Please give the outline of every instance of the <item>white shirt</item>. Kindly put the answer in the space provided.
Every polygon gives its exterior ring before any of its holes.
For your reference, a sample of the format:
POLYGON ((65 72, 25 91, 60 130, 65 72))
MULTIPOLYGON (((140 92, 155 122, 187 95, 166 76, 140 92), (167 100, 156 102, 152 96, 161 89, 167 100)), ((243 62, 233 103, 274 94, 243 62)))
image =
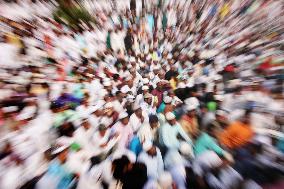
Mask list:
POLYGON ((137 132, 142 125, 147 123, 148 121, 148 115, 144 112, 142 110, 142 114, 144 118, 144 120, 142 123, 141 121, 136 115, 134 112, 130 117, 130 125, 131 125, 134 132, 137 132))
POLYGON ((133 136, 133 130, 130 124, 124 125, 119 121, 120 122, 118 122, 112 127, 112 131, 117 134, 118 134, 119 139, 118 144, 118 148, 123 148, 121 149, 127 148, 127 147, 133 136))
POLYGON ((160 150, 157 148, 156 147, 156 152, 157 152, 156 156, 151 156, 145 152, 142 152, 138 157, 138 162, 144 163, 146 165, 147 169, 147 173, 148 177, 154 179, 158 179, 160 175, 164 169, 163 159, 162 158, 160 150))

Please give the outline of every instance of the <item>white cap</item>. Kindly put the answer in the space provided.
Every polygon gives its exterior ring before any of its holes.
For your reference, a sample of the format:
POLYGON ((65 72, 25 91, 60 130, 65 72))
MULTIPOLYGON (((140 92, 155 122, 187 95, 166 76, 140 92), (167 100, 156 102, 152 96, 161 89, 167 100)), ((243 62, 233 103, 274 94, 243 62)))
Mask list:
POLYGON ((103 85, 107 87, 107 86, 111 86, 111 82, 110 81, 107 81, 103 82, 103 85))
POLYGON ((173 57, 171 53, 170 52, 167 56, 167 59, 172 59, 173 57))
POLYGON ((197 107, 196 105, 192 104, 186 104, 186 110, 189 111, 195 110, 197 107))
POLYGON ((149 150, 152 148, 153 144, 151 141, 145 141, 143 145, 143 150, 147 152, 149 150))
POLYGON ((171 188, 173 181, 172 177, 170 173, 165 171, 166 172, 162 172, 160 175, 159 180, 158 178, 159 184, 161 187, 162 188, 171 188))
POLYGON ((134 57, 130 57, 129 62, 135 62, 135 58, 134 57))
POLYGON ((197 107, 199 106, 199 102, 197 98, 195 97, 191 97, 189 98, 184 101, 186 105, 195 105, 193 106, 197 107))
POLYGON ((178 88, 186 88, 186 86, 184 82, 180 82, 177 87, 178 88))
POLYGON ((103 105, 99 104, 98 104, 94 106, 91 106, 89 109, 90 113, 92 113, 102 108, 103 105))
POLYGON ((147 78, 143 78, 143 84, 148 84, 149 83, 149 79, 147 78))
POLYGON ((149 87, 145 85, 143 87, 142 85, 142 90, 149 90, 149 87))
POLYGON ((224 96, 222 95, 216 95, 214 96, 217 101, 223 101, 224 100, 224 96))
POLYGON ((123 93, 128 93, 130 90, 128 86, 126 85, 124 85, 121 89, 120 91, 123 93))
POLYGON ((167 103, 167 104, 172 102, 172 97, 168 96, 165 96, 163 99, 164 102, 167 103))
POLYGON ((193 153, 191 145, 186 142, 181 142, 180 147, 180 151, 182 155, 191 156, 193 155, 193 153))
POLYGON ((144 98, 148 99, 146 98, 151 98, 153 96, 149 93, 148 93, 144 95, 144 98))
POLYGON ((161 67, 158 63, 158 65, 154 65, 153 68, 153 70, 157 70, 161 69, 161 67))
POLYGON ((112 108, 113 107, 113 103, 111 102, 109 102, 105 104, 104 108, 112 108))
POLYGON ((167 120, 171 120, 175 119, 175 116, 172 112, 168 112, 168 114, 167 112, 165 116, 167 120))
POLYGON ((125 112, 123 112, 119 114, 119 119, 122 119, 128 117, 128 114, 125 112))
POLYGON ((16 106, 8 106, 10 107, 6 107, 2 108, 3 112, 6 113, 14 112, 18 110, 18 107, 16 106))
POLYGON ((146 58, 146 60, 151 60, 151 58, 152 60, 151 55, 148 55, 146 58))
POLYGON ((134 111, 138 110, 138 109, 142 107, 137 103, 134 103, 133 108, 134 111))
POLYGON ((69 147, 68 145, 62 145, 64 146, 60 146, 55 149, 52 153, 52 155, 55 155, 63 151, 69 147))

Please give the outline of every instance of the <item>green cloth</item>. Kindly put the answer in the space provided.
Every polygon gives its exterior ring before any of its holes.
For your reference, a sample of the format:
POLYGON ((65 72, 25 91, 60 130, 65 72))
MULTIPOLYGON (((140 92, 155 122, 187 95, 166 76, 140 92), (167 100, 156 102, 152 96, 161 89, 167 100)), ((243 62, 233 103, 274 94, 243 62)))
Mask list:
POLYGON ((167 17, 165 12, 163 13, 162 22, 162 27, 164 31, 166 30, 167 26, 167 17))
POLYGON ((194 153, 196 156, 199 155, 208 150, 211 150, 215 152, 220 155, 223 155, 224 151, 216 142, 214 138, 208 135, 208 134, 203 132, 198 138, 195 143, 194 148, 194 153))
POLYGON ((79 118, 78 117, 78 116, 75 111, 71 110, 67 110, 56 114, 54 118, 54 122, 53 125, 54 127, 58 127, 62 125, 64 122, 68 120, 69 121, 74 121, 79 118))
POLYGON ((110 32, 108 32, 106 41, 107 49, 111 49, 111 43, 110 32))
POLYGON ((70 149, 73 151, 79 151, 77 150, 81 149, 81 147, 78 143, 74 142, 70 145, 70 149))
POLYGON ((216 102, 209 102, 208 104, 207 102, 207 107, 209 111, 216 111, 217 107, 217 106, 216 102))

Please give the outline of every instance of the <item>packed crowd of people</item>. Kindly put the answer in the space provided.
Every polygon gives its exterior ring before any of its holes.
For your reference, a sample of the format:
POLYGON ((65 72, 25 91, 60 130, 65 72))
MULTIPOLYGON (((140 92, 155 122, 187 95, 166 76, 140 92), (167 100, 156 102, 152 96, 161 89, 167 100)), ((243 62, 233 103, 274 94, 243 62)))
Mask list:
POLYGON ((165 189, 238 189, 283 188, 284 158, 284 100, 283 96, 284 30, 284 4, 282 0, 141 0, 80 1, 95 18, 95 23, 80 23, 74 28, 61 22, 56 22, 52 17, 52 11, 57 7, 56 1, 23 1, 0 2, 1 28, 0 61, 0 189, 7 189, 165 189))

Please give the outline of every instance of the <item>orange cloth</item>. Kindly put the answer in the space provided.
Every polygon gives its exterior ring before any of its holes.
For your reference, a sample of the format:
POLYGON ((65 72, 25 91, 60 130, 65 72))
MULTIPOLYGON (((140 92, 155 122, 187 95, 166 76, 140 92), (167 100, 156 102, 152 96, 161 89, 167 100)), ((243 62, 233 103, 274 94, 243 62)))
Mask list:
POLYGON ((241 147, 249 142, 252 138, 254 134, 252 128, 248 125, 245 124, 241 122, 234 122, 224 131, 221 134, 219 138, 221 144, 225 145, 227 147, 232 149, 236 148, 241 147))
POLYGON ((188 134, 191 136, 196 134, 198 130, 198 123, 196 118, 192 118, 187 115, 185 115, 181 117, 180 123, 182 127, 187 133, 188 134))

